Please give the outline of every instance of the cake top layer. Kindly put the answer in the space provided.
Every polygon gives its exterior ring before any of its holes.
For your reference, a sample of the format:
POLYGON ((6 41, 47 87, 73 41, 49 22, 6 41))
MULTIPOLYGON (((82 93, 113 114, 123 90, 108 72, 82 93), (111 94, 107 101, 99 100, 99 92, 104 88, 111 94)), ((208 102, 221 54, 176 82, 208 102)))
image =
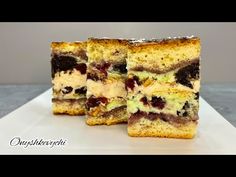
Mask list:
POLYGON ((61 54, 66 53, 64 54, 68 53, 76 55, 78 55, 82 52, 85 52, 86 48, 87 42, 81 42, 77 41, 79 42, 52 42, 51 45, 51 49, 53 53, 59 53, 61 54))
POLYGON ((146 40, 142 40, 130 42, 128 49, 128 54, 127 65, 128 69, 133 70, 146 70, 151 71, 157 73, 164 73, 177 68, 183 67, 187 64, 190 64, 195 61, 200 59, 200 53, 201 49, 200 40, 198 37, 184 37, 180 38, 170 38, 159 40, 160 39, 146 40))
POLYGON ((125 62, 125 60, 127 57, 127 51, 129 43, 129 40, 122 39, 118 39, 100 38, 102 39, 94 38, 89 38, 87 42, 88 60, 90 62, 108 61, 109 62, 125 62))
POLYGON ((150 47, 154 48, 167 47, 174 47, 187 45, 191 44, 195 44, 200 43, 200 38, 193 36, 189 36, 191 37, 175 37, 171 38, 157 39, 153 38, 155 39, 146 40, 148 39, 130 40, 129 39, 130 46, 130 50, 133 50, 146 49, 150 47))
POLYGON ((109 38, 103 37, 105 38, 95 38, 91 37, 93 38, 88 38, 88 41, 87 42, 91 44, 95 44, 106 45, 128 45, 129 42, 131 42, 131 40, 121 38, 117 39, 109 38))

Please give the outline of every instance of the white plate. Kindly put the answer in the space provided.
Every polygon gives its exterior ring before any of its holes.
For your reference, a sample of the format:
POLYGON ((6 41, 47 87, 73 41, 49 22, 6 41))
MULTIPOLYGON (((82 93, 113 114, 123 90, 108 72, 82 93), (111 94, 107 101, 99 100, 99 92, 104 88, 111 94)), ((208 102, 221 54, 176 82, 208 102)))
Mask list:
MULTIPOLYGON (((95 126, 91 127, 86 125, 84 121, 84 117, 56 116, 51 113, 51 89, 36 98, 1 119, 0 120, 0 153, 3 154, 236 154, 236 129, 209 105, 209 104, 200 97, 200 118, 197 136, 193 139, 188 140, 182 139, 146 138, 139 138, 129 137, 126 130, 127 128, 126 124, 107 126, 95 126), (66 141, 64 145, 51 147, 46 145, 42 146, 38 145, 31 145, 26 148, 22 145, 12 146, 9 144, 14 137, 18 137, 23 141, 33 141, 42 139, 45 141, 51 140, 55 141, 61 139, 66 141)), ((17 142, 15 138, 13 144, 17 142)))

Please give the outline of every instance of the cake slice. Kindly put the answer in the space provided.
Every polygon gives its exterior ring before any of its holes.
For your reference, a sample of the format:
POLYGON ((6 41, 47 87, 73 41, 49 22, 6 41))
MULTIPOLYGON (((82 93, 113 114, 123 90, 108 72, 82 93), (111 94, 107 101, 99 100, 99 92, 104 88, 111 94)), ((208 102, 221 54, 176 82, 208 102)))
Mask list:
POLYGON ((169 38, 169 39, 132 42, 128 50, 127 69, 128 67, 128 78, 126 82, 126 87, 128 91, 127 108, 129 118, 128 121, 128 134, 131 136, 153 136, 175 138, 192 138, 196 135, 198 117, 199 103, 200 75, 199 76, 200 62, 200 39, 196 37, 186 37, 184 38, 169 38))
POLYGON ((51 62, 52 84, 53 95, 52 102, 52 110, 54 114, 82 115, 86 114, 85 113, 86 89, 86 72, 87 68, 86 64, 87 60, 86 47, 86 42, 51 42, 51 62))
POLYGON ((100 39, 94 38, 90 38, 87 42, 88 59, 87 80, 87 102, 86 100, 87 116, 86 123, 89 125, 101 125, 103 124, 108 125, 120 123, 127 122, 127 118, 126 103, 127 92, 125 89, 125 82, 127 75, 126 65, 127 51, 128 41, 120 39, 108 39, 104 38, 100 39))

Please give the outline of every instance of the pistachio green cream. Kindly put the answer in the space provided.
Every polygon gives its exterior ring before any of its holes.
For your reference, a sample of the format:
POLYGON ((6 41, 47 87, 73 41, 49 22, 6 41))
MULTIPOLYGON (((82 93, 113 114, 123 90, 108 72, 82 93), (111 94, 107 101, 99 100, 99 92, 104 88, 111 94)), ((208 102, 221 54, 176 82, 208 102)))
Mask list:
POLYGON ((116 99, 112 100, 110 103, 108 103, 106 107, 107 111, 109 111, 113 109, 121 106, 126 105, 126 101, 123 99, 116 99))
POLYGON ((181 113, 186 110, 182 109, 187 101, 189 105, 189 107, 186 111, 188 112, 188 116, 192 116, 196 114, 198 111, 198 106, 199 108, 198 102, 195 98, 195 94, 193 93, 184 93, 186 94, 175 92, 170 93, 166 92, 160 92, 155 94, 155 96, 160 97, 166 102, 164 108, 162 109, 156 108, 158 107, 153 107, 151 104, 152 97, 147 97, 148 102, 149 104, 148 105, 144 105, 140 100, 145 95, 139 94, 135 95, 131 96, 131 94, 128 98, 127 105, 127 111, 131 113, 135 113, 139 110, 141 111, 148 112, 163 113, 170 114, 178 116, 177 113, 178 110, 181 113))

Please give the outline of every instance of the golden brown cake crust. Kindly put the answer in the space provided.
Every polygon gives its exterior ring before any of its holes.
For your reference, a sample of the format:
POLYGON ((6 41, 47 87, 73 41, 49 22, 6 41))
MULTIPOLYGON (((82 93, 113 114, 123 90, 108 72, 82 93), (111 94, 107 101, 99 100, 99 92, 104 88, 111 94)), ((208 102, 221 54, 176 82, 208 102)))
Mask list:
POLYGON ((158 39, 148 40, 132 41, 130 42, 129 49, 133 51, 138 51, 144 49, 150 48, 154 49, 167 48, 171 48, 176 47, 183 46, 191 44, 196 45, 200 44, 200 38, 196 37, 180 37, 178 38, 174 38, 158 39))
POLYGON ((190 122, 186 124, 175 126, 159 119, 154 121, 152 121, 145 119, 141 119, 136 123, 128 126, 128 132, 129 136, 138 137, 153 137, 172 138, 179 138, 188 139, 192 138, 196 135, 197 123, 198 122, 190 122))
POLYGON ((66 109, 62 111, 60 108, 60 110, 56 109, 54 109, 53 112, 54 115, 63 115, 78 116, 84 116, 85 115, 85 111, 83 109, 77 110, 79 109, 74 110, 76 109, 73 110, 73 109, 68 110, 70 109, 66 109))
POLYGON ((94 38, 89 38, 87 42, 88 59, 88 63, 96 62, 100 62, 104 61, 109 62, 122 62, 120 63, 126 62, 128 45, 129 44, 128 40, 122 39, 116 39, 100 38, 102 39, 94 38))
POLYGON ((127 45, 129 44, 129 40, 125 39, 119 39, 103 38, 89 38, 87 42, 89 43, 87 44, 93 44, 108 45, 127 45))
POLYGON ((67 55, 77 56, 84 60, 87 60, 86 50, 87 44, 87 42, 52 42, 51 45, 51 52, 52 54, 67 55))
POLYGON ((195 63, 199 63, 200 62, 200 58, 196 58, 196 59, 189 60, 178 63, 175 64, 168 68, 160 70, 158 67, 154 68, 147 67, 143 67, 143 65, 137 65, 137 66, 130 69, 132 71, 147 71, 153 73, 159 74, 163 74, 179 68, 182 68, 195 63))
POLYGON ((121 123, 127 123, 128 118, 127 115, 126 108, 122 109, 120 109, 115 112, 117 113, 109 112, 112 114, 106 114, 103 116, 96 117, 87 115, 86 122, 89 125, 109 125, 121 123))
POLYGON ((126 118, 116 117, 111 117, 107 118, 106 116, 106 118, 98 117, 94 118, 96 117, 87 117, 86 120, 87 125, 93 126, 98 125, 112 125, 122 123, 127 123, 127 119, 126 118))
POLYGON ((85 103, 86 99, 84 99, 86 98, 77 100, 73 99, 67 99, 63 100, 53 99, 52 108, 54 114, 65 114, 74 116, 75 115, 85 115, 86 111, 85 107, 85 103))
POLYGON ((195 61, 200 59, 200 49, 201 51, 200 39, 196 37, 191 38, 178 38, 168 39, 157 41, 156 40, 149 42, 145 42, 140 41, 139 43, 135 43, 131 44, 128 48, 128 53, 127 66, 128 70, 146 70, 160 74, 160 73, 164 73, 172 70, 187 64, 190 64, 195 61))
POLYGON ((70 47, 72 48, 81 49, 79 48, 83 49, 86 48, 86 43, 88 42, 84 41, 86 42, 81 42, 77 41, 79 42, 52 42, 51 44, 51 48, 52 50, 65 49, 69 49, 70 47))

